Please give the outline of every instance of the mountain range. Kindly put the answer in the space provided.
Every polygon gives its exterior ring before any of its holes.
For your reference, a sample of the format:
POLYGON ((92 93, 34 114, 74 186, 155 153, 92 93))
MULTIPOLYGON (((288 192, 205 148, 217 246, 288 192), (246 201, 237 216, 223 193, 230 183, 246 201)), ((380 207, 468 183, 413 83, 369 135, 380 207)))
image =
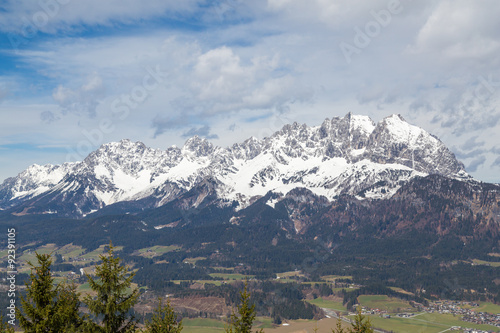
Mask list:
POLYGON ((6 179, 0 187, 0 225, 5 229, 16 226, 16 243, 23 252, 48 244, 75 246, 91 251, 111 242, 123 247, 121 255, 127 262, 138 267, 136 282, 154 289, 162 288, 171 280, 206 280, 221 267, 265 279, 274 278, 279 272, 300 271, 316 282, 320 276, 347 276, 357 283, 398 287, 428 298, 436 297, 500 301, 500 285, 497 265, 500 260, 500 185, 481 182, 468 175, 463 166, 439 139, 420 128, 409 124, 400 115, 392 115, 376 123, 366 116, 348 114, 343 117, 328 119, 318 126, 290 124, 268 137, 261 139, 252 138, 225 148, 218 147, 199 137, 189 138, 182 148, 173 147, 163 150, 148 148, 143 143, 124 140, 103 145, 80 162, 57 165, 33 165, 15 177, 6 179), (153 258, 144 258, 136 254, 158 245, 176 249, 153 258), (197 260, 195 265, 185 264, 197 260))
MULTIPOLYGON (((438 175, 462 181, 475 182, 466 172, 464 166, 439 139, 420 128, 409 124, 399 115, 392 115, 375 124, 368 116, 349 115, 327 119, 318 127, 295 123, 287 125, 270 136, 262 139, 251 138, 226 148, 217 147, 205 139, 196 136, 188 139, 182 148, 173 146, 165 150, 149 148, 142 143, 124 140, 103 145, 80 162, 65 163, 61 165, 33 165, 14 177, 6 179, 0 186, 0 208, 15 215, 38 214, 54 214, 67 217, 81 218, 113 206, 123 207, 124 212, 131 207, 151 208, 160 207, 199 186, 209 183, 220 205, 234 206, 234 212, 244 209, 271 191, 282 197, 295 189, 303 188, 331 203, 343 195, 350 195, 362 200, 391 198, 400 187, 416 177, 438 175)), ((200 195, 191 205, 195 208, 204 198, 200 195)), ((268 205, 273 205, 277 199, 270 199, 268 205)))

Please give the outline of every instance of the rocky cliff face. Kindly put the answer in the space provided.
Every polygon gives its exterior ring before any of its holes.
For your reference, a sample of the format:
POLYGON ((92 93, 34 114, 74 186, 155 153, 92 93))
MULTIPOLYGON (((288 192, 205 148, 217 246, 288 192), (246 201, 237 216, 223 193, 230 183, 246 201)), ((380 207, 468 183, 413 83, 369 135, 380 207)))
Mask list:
POLYGON ((297 188, 304 188, 331 201, 341 194, 357 195, 359 199, 370 198, 382 199, 391 197, 401 186, 415 177, 433 174, 464 180, 469 179, 462 165, 440 140, 422 129, 408 124, 400 115, 392 115, 375 124, 369 117, 348 114, 341 118, 326 119, 320 126, 312 127, 295 123, 287 125, 269 137, 261 139, 252 138, 226 148, 216 147, 206 140, 198 137, 190 138, 182 148, 173 147, 166 150, 148 148, 143 143, 126 140, 103 145, 80 162, 60 165, 32 166, 17 176, 6 180, 0 187, 0 209, 12 209, 15 214, 54 213, 67 216, 81 217, 115 203, 131 201, 139 201, 148 207, 161 206, 209 179, 215 184, 213 191, 221 200, 237 202, 237 210, 244 208, 270 191, 285 195, 297 188))
POLYGON ((429 174, 439 174, 450 177, 454 177, 458 175, 465 175, 463 164, 456 160, 454 155, 440 140, 426 132, 422 129, 408 124, 400 115, 393 115, 382 120, 374 129, 369 138, 364 156, 374 162, 386 164, 393 163, 404 165, 417 171, 429 174))

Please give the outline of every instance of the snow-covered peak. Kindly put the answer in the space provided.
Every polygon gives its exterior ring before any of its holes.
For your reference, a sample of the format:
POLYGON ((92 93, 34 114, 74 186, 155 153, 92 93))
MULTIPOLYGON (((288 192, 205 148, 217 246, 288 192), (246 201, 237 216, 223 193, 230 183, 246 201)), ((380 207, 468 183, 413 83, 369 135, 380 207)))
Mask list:
POLYGON ((351 131, 355 131, 356 130, 360 131, 368 136, 372 133, 376 126, 376 125, 373 121, 369 116, 359 115, 351 115, 350 123, 350 127, 351 131))
POLYGON ((117 142, 112 142, 101 145, 98 149, 87 156, 87 159, 92 158, 97 158, 102 157, 107 158, 118 155, 125 156, 133 154, 140 153, 150 148, 145 146, 142 142, 133 142, 128 139, 124 139, 117 142))
POLYGON ((14 201, 18 199, 28 199, 34 196, 42 193, 50 189, 61 181, 68 173, 73 171, 77 163, 65 163, 61 165, 55 165, 49 164, 43 165, 33 164, 15 177, 7 179, 0 187, 0 202, 8 198, 9 201, 14 201))
POLYGON ((427 174, 439 174, 451 177, 458 177, 459 173, 464 171, 464 165, 457 160, 452 152, 438 139, 421 128, 407 123, 402 116, 396 114, 385 118, 378 123, 370 136, 364 156, 378 163, 397 163, 427 174))
POLYGON ((48 186, 55 184, 61 180, 65 176, 67 172, 71 171, 74 167, 76 163, 65 163, 61 165, 54 165, 50 164, 42 165, 34 164, 30 166, 24 171, 19 174, 18 177, 20 186, 26 186, 29 184, 40 184, 48 186))
POLYGON ((391 138, 396 141, 401 142, 406 142, 410 144, 415 144, 419 140, 425 139, 430 140, 437 143, 439 141, 433 137, 428 133, 419 127, 412 125, 405 121, 401 115, 397 114, 394 114, 388 117, 387 117, 382 120, 380 125, 384 127, 387 132, 391 134, 391 138))
POLYGON ((143 169, 156 165, 159 159, 164 158, 166 154, 164 151, 147 147, 143 142, 133 142, 127 139, 122 141, 108 143, 103 145, 86 157, 82 163, 82 165, 92 169, 97 168, 104 168, 111 171, 112 170, 121 169, 125 172, 131 174, 135 173, 143 169))
POLYGON ((194 155, 195 157, 208 156, 213 153, 214 149, 215 149, 212 143, 205 139, 198 136, 193 136, 186 141, 182 149, 183 155, 194 155))
POLYGON ((262 150, 262 141, 252 136, 246 140, 242 143, 234 143, 231 147, 227 149, 228 154, 233 156, 236 159, 250 160, 260 154, 262 150))

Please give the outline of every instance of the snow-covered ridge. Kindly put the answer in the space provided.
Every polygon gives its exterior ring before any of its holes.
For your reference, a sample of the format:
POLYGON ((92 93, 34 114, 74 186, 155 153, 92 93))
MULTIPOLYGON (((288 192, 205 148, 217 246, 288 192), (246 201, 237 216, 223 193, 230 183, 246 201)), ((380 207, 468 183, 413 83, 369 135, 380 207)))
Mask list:
POLYGON ((420 128, 409 124, 400 115, 392 115, 375 124, 368 116, 348 115, 327 119, 319 126, 312 127, 296 123, 287 125, 269 137, 261 139, 251 138, 226 148, 217 147, 205 139, 195 137, 188 139, 182 148, 172 147, 166 150, 152 149, 139 142, 124 140, 103 145, 80 162, 60 165, 32 166, 15 177, 7 179, 0 187, 0 208, 4 209, 18 205, 34 197, 44 197, 45 202, 70 203, 74 205, 78 215, 84 215, 116 202, 136 200, 148 198, 161 205, 186 192, 206 179, 215 180, 218 198, 238 201, 243 208, 251 198, 265 195, 269 190, 285 194, 296 187, 304 187, 331 200, 340 194, 356 195, 370 187, 365 197, 382 198, 391 196, 400 185, 414 177, 436 173, 451 177, 460 178, 467 176, 462 165, 441 141, 420 128))
MULTIPOLYGON (((36 164, 32 165, 18 175, 15 179, 15 181, 10 188, 12 195, 12 199, 16 199, 43 193, 51 188, 61 181, 68 173, 72 171, 75 166, 75 163, 67 163, 60 165, 54 165, 48 164, 43 166, 36 164)), ((7 179, 4 184, 8 182, 7 179)))

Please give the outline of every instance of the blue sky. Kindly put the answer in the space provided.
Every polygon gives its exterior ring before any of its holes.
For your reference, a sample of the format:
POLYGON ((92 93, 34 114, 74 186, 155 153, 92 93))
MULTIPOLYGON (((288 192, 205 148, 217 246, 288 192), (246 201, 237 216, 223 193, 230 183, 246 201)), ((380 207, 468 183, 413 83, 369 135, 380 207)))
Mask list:
POLYGON ((60 163, 82 159, 101 144, 126 138, 163 150, 172 145, 181 146, 190 135, 202 136, 223 147, 253 136, 261 138, 294 121, 318 126, 324 119, 351 113, 370 115, 376 122, 393 113, 399 113, 408 121, 436 135, 451 148, 473 176, 484 181, 500 182, 500 2, 493 1, 442 0, 438 1, 384 0, 357 1, 341 0, 225 0, 219 1, 179 0, 54 0, 24 1, 5 0, 0 3, 0 180, 17 174, 31 164, 60 163))

